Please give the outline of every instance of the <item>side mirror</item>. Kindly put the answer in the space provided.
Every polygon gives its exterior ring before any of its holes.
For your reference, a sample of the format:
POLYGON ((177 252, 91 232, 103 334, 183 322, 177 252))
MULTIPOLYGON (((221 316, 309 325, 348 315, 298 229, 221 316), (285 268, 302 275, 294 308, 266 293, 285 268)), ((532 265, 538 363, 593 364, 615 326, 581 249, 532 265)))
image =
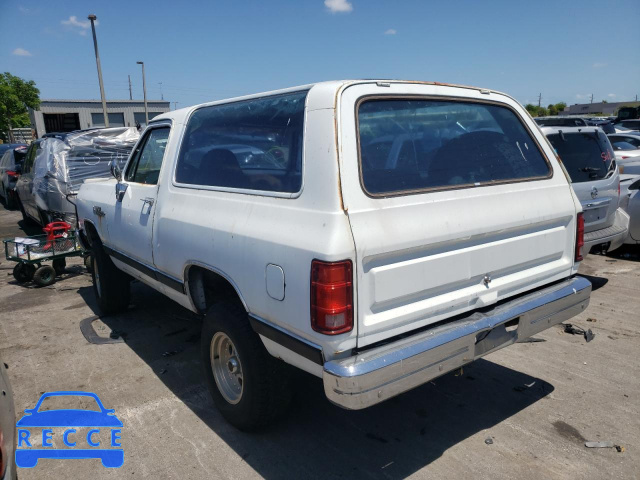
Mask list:
POLYGON ((640 190, 640 180, 636 180, 635 182, 631 184, 628 188, 628 190, 640 190))
POLYGON ((115 160, 110 161, 110 171, 113 177, 115 177, 119 183, 122 179, 122 173, 120 169, 115 160))

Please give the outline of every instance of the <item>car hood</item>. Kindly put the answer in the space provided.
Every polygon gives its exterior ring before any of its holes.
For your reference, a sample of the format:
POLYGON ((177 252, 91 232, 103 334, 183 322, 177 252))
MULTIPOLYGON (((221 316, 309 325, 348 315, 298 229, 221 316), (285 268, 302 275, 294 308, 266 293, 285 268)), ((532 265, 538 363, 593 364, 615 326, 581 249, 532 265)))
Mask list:
POLYGON ((43 427, 123 427, 121 422, 115 415, 111 415, 101 412, 69 409, 67 410, 53 410, 24 415, 17 423, 17 426, 43 427))

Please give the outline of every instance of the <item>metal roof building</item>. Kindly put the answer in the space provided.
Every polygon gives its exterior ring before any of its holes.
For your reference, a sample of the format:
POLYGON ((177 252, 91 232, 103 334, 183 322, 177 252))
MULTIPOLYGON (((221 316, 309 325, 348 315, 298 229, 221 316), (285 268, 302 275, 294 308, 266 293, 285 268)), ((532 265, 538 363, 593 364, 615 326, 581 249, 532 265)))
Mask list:
MULTIPOLYGON (((36 110, 28 109, 32 127, 39 139, 44 133, 59 132, 65 132, 82 129, 104 126, 104 118, 101 100, 77 100, 47 99, 41 101, 40 108, 36 110)), ((129 127, 138 124, 146 127, 144 102, 139 100, 111 100, 106 102, 109 122, 109 127, 124 126, 129 127)), ((147 100, 149 119, 170 110, 170 101, 147 100)))
POLYGON ((578 104, 571 105, 565 108, 559 115, 576 115, 599 114, 610 116, 616 115, 619 108, 625 106, 635 107, 640 106, 640 102, 634 101, 630 101, 628 102, 618 102, 604 103, 600 102, 596 103, 578 104))

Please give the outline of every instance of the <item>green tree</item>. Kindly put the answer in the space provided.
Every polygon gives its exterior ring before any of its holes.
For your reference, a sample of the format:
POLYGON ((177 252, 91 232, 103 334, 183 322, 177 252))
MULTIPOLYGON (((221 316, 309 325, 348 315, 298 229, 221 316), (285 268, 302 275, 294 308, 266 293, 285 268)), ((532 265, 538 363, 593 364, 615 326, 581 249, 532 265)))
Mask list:
POLYGON ((526 103, 525 108, 532 116, 537 116, 537 114, 539 107, 535 105, 531 104, 527 104, 526 103))
POLYGON ((36 87, 35 82, 31 80, 27 81, 21 78, 7 72, 0 74, 0 135, 6 142, 9 128, 30 127, 30 121, 27 108, 37 109, 40 106, 39 91, 36 87))
POLYGON ((551 104, 548 107, 548 109, 549 115, 554 116, 558 115, 558 111, 555 105, 551 104))
POLYGON ((564 110, 567 106, 568 105, 564 102, 560 102, 556 104, 555 103, 555 107, 558 112, 560 112, 564 110))

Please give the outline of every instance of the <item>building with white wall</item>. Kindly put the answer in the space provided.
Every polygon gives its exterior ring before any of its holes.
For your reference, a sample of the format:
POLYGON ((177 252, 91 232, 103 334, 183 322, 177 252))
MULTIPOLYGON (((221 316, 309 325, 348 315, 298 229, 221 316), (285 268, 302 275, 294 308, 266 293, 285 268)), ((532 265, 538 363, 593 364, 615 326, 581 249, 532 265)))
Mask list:
MULTIPOLYGON (((46 133, 59 132, 64 132, 95 127, 104 127, 104 118, 101 100, 75 100, 47 99, 41 101, 40 108, 36 110, 29 109, 29 114, 33 128, 38 138, 46 133)), ((106 102, 110 127, 123 126, 130 127, 140 123, 142 127, 146 126, 144 102, 139 100, 111 100, 106 102)), ((170 101, 147 100, 150 121, 154 117, 170 110, 170 101)))

